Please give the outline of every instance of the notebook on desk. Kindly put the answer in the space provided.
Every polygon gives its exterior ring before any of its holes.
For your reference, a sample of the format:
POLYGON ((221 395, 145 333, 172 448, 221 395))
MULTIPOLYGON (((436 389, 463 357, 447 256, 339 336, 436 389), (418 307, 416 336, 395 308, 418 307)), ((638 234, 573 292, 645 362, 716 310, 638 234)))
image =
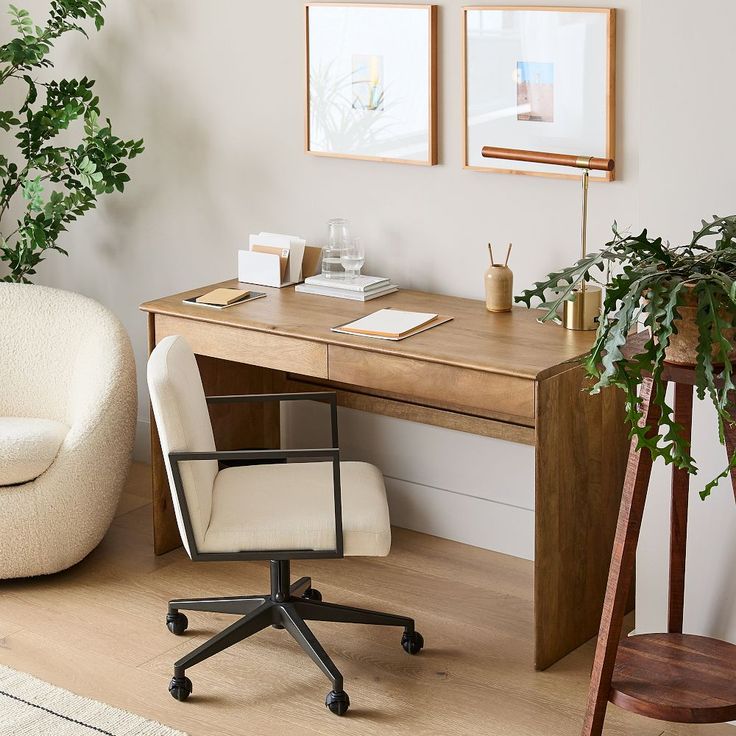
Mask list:
POLYGON ((248 302, 257 299, 267 296, 264 292, 250 291, 225 288, 219 288, 201 295, 185 298, 183 302, 189 304, 210 308, 219 309, 224 309, 248 302))
POLYGON ((453 318, 433 313, 416 312, 386 308, 345 324, 332 328, 333 332, 373 338, 398 341, 450 321, 453 318))

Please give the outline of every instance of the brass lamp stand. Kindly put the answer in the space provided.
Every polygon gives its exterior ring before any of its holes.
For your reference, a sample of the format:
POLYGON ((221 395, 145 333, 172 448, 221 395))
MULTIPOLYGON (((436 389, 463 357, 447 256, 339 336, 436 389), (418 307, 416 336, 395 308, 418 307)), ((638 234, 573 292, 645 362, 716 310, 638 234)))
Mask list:
MULTIPOLYGON (((482 157, 573 167, 583 170, 582 181, 582 216, 581 243, 582 259, 587 255, 587 230, 589 174, 591 170, 610 171, 614 169, 615 163, 613 159, 570 155, 486 146, 482 150, 482 157)), ((597 329, 602 302, 602 293, 600 288, 587 285, 584 281, 572 300, 565 302, 561 316, 563 326, 570 330, 593 330, 597 329)))

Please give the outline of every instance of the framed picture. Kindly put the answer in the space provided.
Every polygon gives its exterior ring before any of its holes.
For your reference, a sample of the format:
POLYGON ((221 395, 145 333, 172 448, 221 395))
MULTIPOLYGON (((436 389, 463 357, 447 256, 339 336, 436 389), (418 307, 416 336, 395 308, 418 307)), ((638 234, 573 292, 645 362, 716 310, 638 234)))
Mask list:
MULTIPOLYGON (((464 166, 469 169, 510 173, 579 178, 564 167, 486 159, 481 156, 482 146, 489 146, 608 158, 615 158, 615 10, 604 8, 560 8, 546 7, 476 6, 464 8, 464 166)), ((590 171, 590 178, 611 182, 614 172, 590 171)))
POLYGON ((307 59, 306 102, 306 151, 317 155, 424 165, 437 164, 436 55, 436 5, 374 4, 354 3, 348 4, 315 2, 306 4, 307 59))

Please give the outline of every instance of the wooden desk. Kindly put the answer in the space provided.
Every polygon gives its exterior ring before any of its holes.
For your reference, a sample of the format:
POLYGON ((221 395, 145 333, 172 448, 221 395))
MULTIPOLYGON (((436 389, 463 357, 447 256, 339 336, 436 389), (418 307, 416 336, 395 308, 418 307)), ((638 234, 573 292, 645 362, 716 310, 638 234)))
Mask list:
MULTIPOLYGON (((606 391, 595 397, 582 391, 584 376, 580 366, 570 361, 588 350, 593 334, 572 332, 536 322, 538 314, 518 307, 508 314, 490 314, 479 301, 406 290, 366 304, 297 293, 291 288, 267 290, 267 298, 222 310, 186 305, 181 300, 217 286, 236 286, 234 280, 147 302, 141 307, 149 317, 149 349, 167 335, 184 335, 197 355, 206 394, 286 391, 329 386, 337 389, 340 405, 534 446, 536 471, 535 510, 535 666, 542 670, 597 633, 603 601, 628 448, 622 392, 606 391), (393 342, 335 334, 329 328, 385 306, 454 316, 454 321, 403 341, 393 342)), ((212 406, 213 424, 218 448, 278 447, 280 433, 278 409, 271 406, 212 406)), ((155 427, 152 419, 154 536, 156 554, 180 545, 155 427)))

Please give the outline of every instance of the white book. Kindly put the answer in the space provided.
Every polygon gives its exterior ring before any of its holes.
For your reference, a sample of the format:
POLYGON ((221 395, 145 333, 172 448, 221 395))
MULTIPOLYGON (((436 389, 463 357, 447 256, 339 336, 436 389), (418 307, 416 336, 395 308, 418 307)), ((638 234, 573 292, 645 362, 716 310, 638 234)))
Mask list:
POLYGON ((365 292, 358 292, 314 285, 305 283, 299 284, 294 288, 296 292, 365 302, 385 295, 397 292, 399 288, 394 285, 389 284, 383 288, 376 289, 365 292))
POLYGON ((398 338, 437 320, 439 314, 433 313, 414 312, 387 308, 378 311, 347 324, 340 326, 341 331, 361 335, 392 338, 398 338))
POLYGON ((350 291, 367 291, 380 288, 390 284, 390 279, 388 278, 363 275, 359 276, 354 279, 349 281, 342 279, 328 278, 323 275, 316 275, 305 278, 305 283, 309 285, 327 287, 350 291))

